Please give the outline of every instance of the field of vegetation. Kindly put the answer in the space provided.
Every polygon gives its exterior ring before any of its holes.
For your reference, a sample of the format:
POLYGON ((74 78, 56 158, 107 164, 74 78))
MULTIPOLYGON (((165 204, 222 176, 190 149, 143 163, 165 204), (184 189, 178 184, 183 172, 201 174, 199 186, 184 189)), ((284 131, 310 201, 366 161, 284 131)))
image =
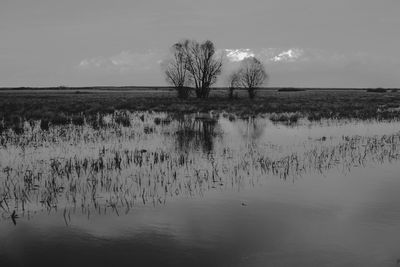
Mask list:
MULTIPOLYGON (((269 176, 278 177, 285 180, 316 172, 322 174, 332 169, 347 172, 354 167, 376 163, 394 162, 400 158, 399 133, 390 129, 399 124, 381 122, 382 128, 386 124, 387 134, 369 135, 322 136, 316 131, 305 140, 280 143, 262 141, 262 132, 266 129, 279 131, 279 126, 273 126, 275 122, 280 122, 281 115, 271 113, 268 118, 260 117, 242 120, 231 114, 225 113, 217 115, 203 114, 180 116, 169 113, 130 112, 124 111, 106 115, 98 115, 94 121, 86 118, 80 125, 70 123, 66 125, 49 125, 44 129, 42 121, 25 122, 22 132, 6 131, 0 135, 0 207, 6 219, 11 218, 15 224, 18 215, 28 211, 64 209, 64 220, 68 224, 71 219, 69 213, 80 206, 85 214, 95 211, 100 214, 111 208, 118 216, 121 209, 127 212, 135 205, 159 205, 179 195, 203 195, 206 191, 225 188, 239 188, 249 184, 253 186, 269 176), (237 128, 244 136, 236 140, 223 125, 237 128), (269 119, 273 125, 266 125, 269 119)), ((353 125, 352 121, 333 122, 340 128, 343 122, 342 135, 353 125)), ((329 120, 322 122, 310 122, 312 127, 330 127, 329 120)), ((376 122, 367 123, 357 122, 353 127, 373 127, 376 122)), ((299 122, 298 132, 307 125, 299 122)), ((295 126, 286 124, 287 130, 295 126)))
POLYGON ((365 90, 319 90, 315 89, 303 90, 277 89, 259 90, 255 99, 248 99, 246 90, 236 90, 234 99, 228 98, 228 90, 224 89, 211 90, 209 98, 205 99, 194 98, 182 99, 177 98, 175 90, 158 88, 142 90, 138 89, 128 90, 128 88, 111 90, 102 89, 40 90, 0 90, 0 130, 12 128, 17 131, 21 130, 23 121, 42 120, 42 125, 45 129, 49 125, 65 125, 71 123, 77 125, 83 124, 84 117, 92 117, 98 114, 111 114, 118 110, 167 112, 183 114, 212 111, 219 113, 224 111, 242 117, 246 117, 263 113, 269 113, 284 114, 276 116, 277 120, 291 120, 285 114, 290 113, 296 113, 295 117, 305 117, 311 120, 318 120, 324 118, 391 119, 397 119, 400 115, 400 93, 394 90, 388 90, 384 92, 369 92, 365 90))
MULTIPOLYGON (((136 248, 146 247, 152 242, 145 232, 157 232, 156 242, 160 241, 160 229, 167 229, 167 235, 187 232, 179 226, 194 228, 196 233, 190 246, 204 242, 197 236, 215 236, 217 241, 209 242, 206 248, 214 253, 224 246, 218 239, 231 241, 232 233, 245 233, 245 242, 232 242, 241 246, 241 251, 255 242, 261 244, 275 233, 276 240, 281 240, 281 234, 287 231, 290 240, 299 233, 323 237, 324 242, 330 229, 348 229, 348 233, 360 232, 360 225, 371 225, 362 231, 362 235, 375 242, 378 232, 390 225, 397 225, 386 232, 393 238, 391 252, 386 257, 391 263, 396 256, 399 214, 398 203, 400 144, 400 93, 390 90, 327 90, 282 88, 257 90, 255 98, 249 99, 247 90, 212 89, 207 98, 198 98, 193 94, 187 98, 179 98, 175 88, 59 88, 34 90, 0 90, 0 236, 6 245, 0 246, 0 265, 9 266, 15 259, 7 258, 15 246, 25 246, 29 242, 42 251, 48 251, 42 244, 56 242, 51 247, 59 248, 60 240, 67 240, 65 247, 78 246, 82 239, 82 252, 93 243, 103 242, 108 251, 96 251, 96 255, 108 255, 119 239, 119 227, 122 227, 128 254, 121 261, 135 258, 139 262, 149 262, 136 248), (103 239, 94 238, 95 229, 111 229, 111 235, 103 237, 106 230, 100 230, 103 239), (189 223, 182 223, 176 214, 191 218, 189 223), (35 231, 45 233, 40 237, 24 234, 35 231), (226 232, 227 225, 234 225, 232 232, 226 232), (144 243, 131 245, 141 238, 144 243), (289 222, 289 228, 279 228, 289 222)), ((334 233, 326 243, 330 252, 338 244, 345 244, 346 250, 369 242, 356 237, 353 242, 343 242, 343 236, 334 233)), ((166 256, 176 254, 170 242, 155 250, 166 252, 160 258, 163 263, 166 256)), ((174 239, 189 240, 185 235, 178 234, 174 239)), ((60 251, 51 252, 54 258, 60 258, 60 251)), ((347 266, 367 266, 362 263, 347 266)), ((68 253, 68 257, 74 259, 73 253, 68 253)), ((373 248, 364 253, 369 256, 373 248)))

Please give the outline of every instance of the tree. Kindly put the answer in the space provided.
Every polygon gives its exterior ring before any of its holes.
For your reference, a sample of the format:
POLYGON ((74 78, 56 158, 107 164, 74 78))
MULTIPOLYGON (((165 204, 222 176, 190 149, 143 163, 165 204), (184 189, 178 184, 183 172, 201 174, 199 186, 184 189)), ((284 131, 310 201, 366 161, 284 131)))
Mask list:
POLYGON ((172 46, 172 59, 167 62, 165 69, 165 73, 167 82, 173 85, 178 91, 178 96, 186 98, 190 93, 188 86, 193 85, 195 86, 195 90, 197 98, 208 98, 211 86, 217 82, 217 76, 221 73, 222 67, 222 55, 220 59, 216 59, 216 53, 214 45, 211 41, 208 40, 202 43, 192 40, 185 40, 172 46))
POLYGON ((263 65, 256 57, 250 57, 245 59, 241 62, 241 66, 236 74, 239 78, 238 84, 242 87, 248 89, 249 98, 252 99, 254 98, 256 93, 256 89, 262 85, 267 80, 268 76, 263 65))
POLYGON ((215 48, 213 43, 208 40, 200 44, 196 41, 192 40, 186 40, 181 43, 184 50, 186 61, 186 68, 189 72, 192 80, 195 86, 195 90, 197 98, 208 98, 211 86, 217 81, 217 76, 221 73, 222 67, 222 59, 215 59, 215 48))
POLYGON ((229 93, 229 98, 231 99, 233 98, 233 94, 234 90, 240 87, 240 76, 238 72, 234 72, 228 77, 229 93))
POLYGON ((189 96, 191 88, 189 87, 191 84, 191 79, 190 74, 188 70, 186 55, 185 50, 182 43, 177 43, 171 47, 172 58, 167 61, 165 67, 165 74, 167 82, 175 87, 177 91, 179 99, 180 98, 186 99, 189 96))

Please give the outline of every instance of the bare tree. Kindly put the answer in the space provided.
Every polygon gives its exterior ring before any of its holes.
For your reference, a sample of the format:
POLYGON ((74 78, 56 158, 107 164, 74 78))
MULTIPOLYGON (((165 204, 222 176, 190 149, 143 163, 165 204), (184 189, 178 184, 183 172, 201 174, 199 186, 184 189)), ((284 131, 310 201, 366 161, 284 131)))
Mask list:
POLYGON ((250 100, 255 97, 256 89, 262 85, 268 77, 268 76, 263 65, 256 57, 250 57, 245 59, 241 62, 241 66, 238 72, 236 73, 239 77, 239 85, 244 88, 247 88, 250 100))
POLYGON ((191 88, 189 87, 192 83, 190 74, 188 70, 187 61, 185 50, 182 43, 177 43, 171 47, 172 58, 167 61, 164 67, 165 69, 165 74, 167 82, 175 87, 177 91, 179 98, 188 98, 191 88))
POLYGON ((240 87, 240 76, 238 72, 234 72, 228 77, 228 81, 229 97, 231 100, 233 97, 234 90, 240 87))
POLYGON ((195 90, 197 98, 206 98, 209 96, 210 88, 217 80, 217 76, 221 73, 222 67, 222 59, 215 59, 215 48, 213 43, 208 40, 200 44, 196 41, 190 40, 186 40, 181 43, 184 49, 186 57, 186 67, 190 74, 192 79, 195 86, 195 90))

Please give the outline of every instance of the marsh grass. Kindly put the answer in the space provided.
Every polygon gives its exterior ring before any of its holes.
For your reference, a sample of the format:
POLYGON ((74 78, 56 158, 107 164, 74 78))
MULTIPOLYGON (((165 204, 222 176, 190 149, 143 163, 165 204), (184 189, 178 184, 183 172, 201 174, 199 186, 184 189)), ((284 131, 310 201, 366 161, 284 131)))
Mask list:
MULTIPOLYGON (((375 163, 394 162, 400 160, 400 133, 378 136, 344 136, 335 142, 325 137, 310 143, 299 150, 295 151, 272 147, 268 150, 263 149, 251 140, 241 143, 238 148, 232 148, 231 144, 222 142, 224 133, 220 130, 219 121, 223 119, 229 120, 229 115, 217 116, 211 114, 177 117, 166 114, 148 113, 132 113, 125 111, 110 116, 98 114, 95 118, 97 127, 93 127, 93 117, 85 118, 83 125, 77 125, 70 121, 68 125, 47 124, 47 128, 42 126, 43 122, 23 123, 24 132, 18 133, 11 129, 7 130, 0 135, 1 172, 0 177, 0 207, 6 218, 26 212, 44 209, 48 211, 65 210, 64 218, 68 221, 67 210, 80 208, 84 213, 110 211, 120 216, 122 210, 128 211, 136 205, 163 205, 171 198, 182 196, 203 196, 207 191, 228 188, 238 189, 247 186, 254 186, 267 177, 278 177, 285 180, 293 180, 308 173, 317 173, 321 174, 333 169, 348 172, 355 167, 375 163), (130 121, 129 125, 123 121, 130 121)), ((277 121, 294 121, 298 114, 286 114, 277 121)), ((250 118, 247 128, 254 123, 250 118)))
POLYGON ((293 113, 274 113, 270 114, 269 119, 273 122, 279 122, 289 124, 297 123, 303 116, 301 113, 297 112, 293 113))
MULTIPOLYGON (((294 113, 298 112, 310 119, 350 119, 348 118, 391 120, 400 118, 400 112, 381 112, 381 106, 388 105, 395 107, 400 107, 400 94, 390 93, 369 93, 364 90, 324 90, 308 89, 302 92, 297 88, 293 91, 281 88, 285 93, 274 90, 259 90, 257 98, 251 101, 247 97, 246 92, 239 91, 238 99, 229 99, 226 95, 226 89, 213 90, 209 98, 204 100, 192 98, 183 100, 175 98, 175 92, 167 90, 155 92, 143 90, 114 92, 109 90, 98 92, 93 90, 81 91, 81 94, 76 94, 72 91, 61 91, 57 88, 52 91, 43 92, 37 91, 20 91, 4 92, 0 90, 0 118, 3 122, 2 129, 18 128, 18 121, 14 118, 20 118, 24 121, 35 120, 45 120, 54 125, 67 125, 72 120, 81 123, 82 119, 77 121, 73 118, 82 117, 93 122, 98 114, 111 115, 122 110, 133 112, 138 111, 152 111, 185 114, 214 111, 218 113, 226 112, 241 118, 266 113, 294 113)), ((118 119, 122 123, 128 123, 123 115, 118 119)))
POLYGON ((114 113, 114 120, 116 123, 125 127, 129 127, 131 124, 130 118, 127 112, 126 111, 124 112, 118 112, 114 113))
POLYGON ((85 119, 83 115, 74 115, 71 120, 72 124, 77 126, 81 126, 84 125, 85 119))

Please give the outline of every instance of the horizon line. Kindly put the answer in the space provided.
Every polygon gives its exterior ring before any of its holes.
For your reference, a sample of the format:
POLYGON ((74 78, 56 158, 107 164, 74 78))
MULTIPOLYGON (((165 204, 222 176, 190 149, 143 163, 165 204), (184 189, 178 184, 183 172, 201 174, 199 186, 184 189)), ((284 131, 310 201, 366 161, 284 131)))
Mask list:
MULTIPOLYGON (((155 85, 151 86, 131 85, 115 86, 117 85, 95 85, 93 86, 31 86, 22 86, 4 87, 0 87, 0 90, 51 90, 67 90, 84 89, 88 90, 95 89, 130 89, 128 88, 137 89, 174 89, 174 86, 155 85)), ((317 87, 309 86, 311 87, 303 86, 298 87, 294 86, 263 86, 256 89, 266 90, 283 89, 295 89, 328 90, 353 90, 376 89, 385 89, 389 90, 394 89, 400 89, 400 87, 317 87)), ((211 89, 226 89, 230 87, 225 86, 218 86, 216 87, 211 87, 211 89)), ((237 88, 234 90, 246 90, 246 88, 237 88)), ((190 87, 194 89, 196 87, 190 87)))

